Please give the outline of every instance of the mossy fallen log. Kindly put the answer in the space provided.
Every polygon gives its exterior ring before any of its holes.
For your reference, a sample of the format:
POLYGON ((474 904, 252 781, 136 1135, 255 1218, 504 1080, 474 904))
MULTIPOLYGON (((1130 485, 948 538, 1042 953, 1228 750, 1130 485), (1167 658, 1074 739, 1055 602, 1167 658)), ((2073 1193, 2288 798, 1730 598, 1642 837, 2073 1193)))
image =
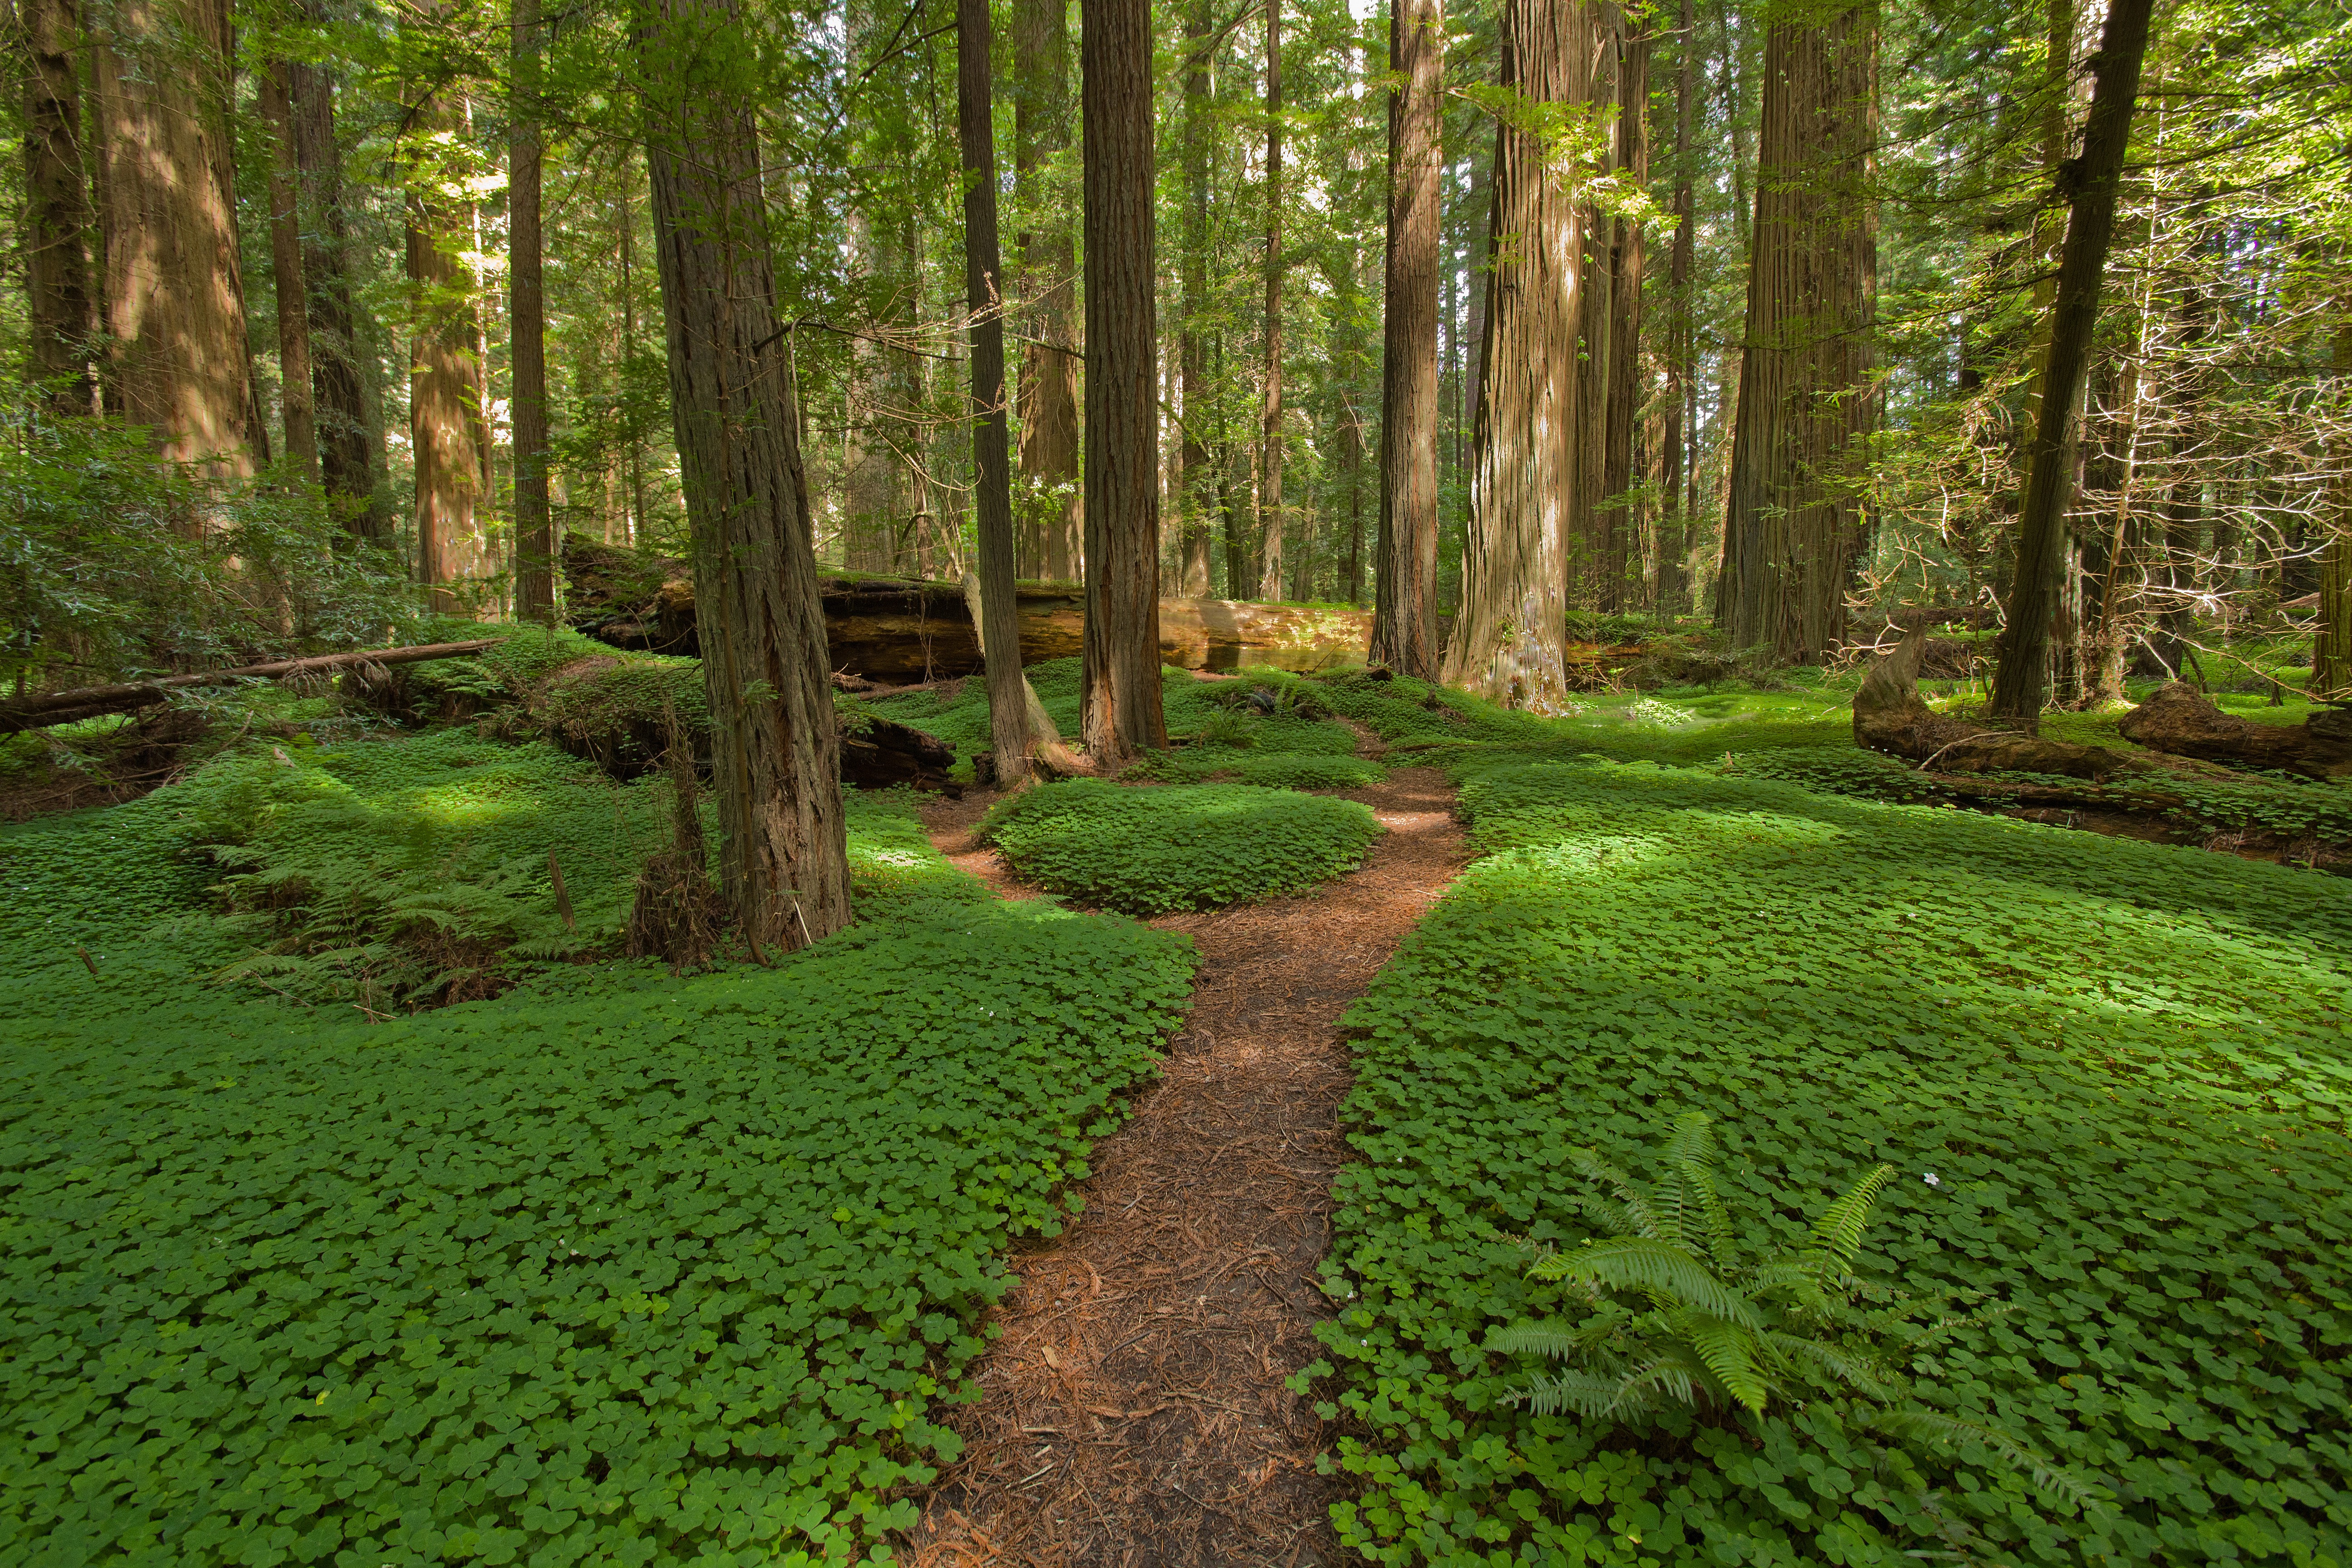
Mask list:
POLYGON ((268 680, 463 658, 492 647, 495 638, 469 641, 383 648, 306 657, 121 684, 67 689, 0 700, 0 735, 163 705, 175 690, 268 680))
POLYGON ((2352 773, 2352 710, 2321 710, 2299 725, 2262 724, 2224 711, 2189 684, 2174 680, 2163 686, 2120 721, 2118 730, 2127 739, 2148 749, 2247 769, 2285 771, 2318 780, 2352 773))
POLYGON ((2149 763, 2116 750, 2043 739, 2025 731, 2000 729, 1936 713, 1920 698, 1916 686, 1926 642, 1925 627, 1914 627, 1893 650, 1872 666, 1853 700, 1853 733, 1859 746, 1903 757, 1941 774, 2013 773, 2060 775, 2102 783, 2112 777, 2158 771, 2149 763))
MULTIPOLYGON (((833 668, 837 673, 888 686, 979 674, 984 664, 960 583, 829 573, 819 583, 833 668)), ((693 587, 687 562, 597 543, 577 533, 566 537, 564 564, 573 625, 584 634, 614 647, 691 657, 698 653, 693 587)), ((1276 605, 1169 597, 1160 601, 1161 656, 1170 664, 1194 668, 1244 662, 1251 653, 1339 661, 1361 656, 1370 640, 1370 613, 1346 607, 1276 605)), ((1084 589, 1075 583, 1026 582, 1015 585, 1024 665, 1081 654, 1084 630, 1084 589)))

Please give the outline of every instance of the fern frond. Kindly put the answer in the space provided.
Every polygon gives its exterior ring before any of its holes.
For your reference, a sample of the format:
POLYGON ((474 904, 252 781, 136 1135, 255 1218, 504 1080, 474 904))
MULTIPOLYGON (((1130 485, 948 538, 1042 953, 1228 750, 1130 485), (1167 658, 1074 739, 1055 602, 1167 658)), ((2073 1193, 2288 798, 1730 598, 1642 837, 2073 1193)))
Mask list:
POLYGON ((1717 1156, 1717 1145, 1711 1129, 1711 1120, 1704 1111, 1691 1110, 1678 1116, 1663 1153, 1664 1162, 1672 1168, 1693 1163, 1712 1167, 1717 1156))
POLYGON ((1508 1404, 1525 1403, 1538 1415, 1573 1414, 1590 1419, 1609 1419, 1646 1406, 1648 1402, 1641 1397, 1642 1391, 1627 1379, 1607 1379, 1568 1372, 1558 1376, 1538 1375, 1501 1397, 1508 1404))
POLYGON ((1576 1152, 1575 1162, 1580 1171, 1589 1178, 1605 1184, 1613 1192, 1622 1217, 1612 1228, 1619 1234, 1660 1240, 1680 1241, 1680 1237, 1658 1212, 1652 1201, 1652 1194, 1622 1171, 1601 1159, 1596 1151, 1588 1148, 1576 1152))
POLYGON ((1950 1443, 1975 1442, 2028 1477, 2034 1487, 2081 1510, 2102 1500, 2092 1480, 2037 1454, 1997 1430, 1913 1405, 1869 1412, 1860 1423, 1894 1438, 1916 1437, 1950 1443))
POLYGON ((1703 1261, 1685 1247, 1645 1237, 1601 1241, 1570 1253, 1556 1254, 1529 1272, 1537 1277, 1651 1293, 1682 1308, 1692 1309, 1753 1329, 1763 1326, 1753 1303, 1714 1274, 1703 1261))
POLYGON ((1894 1165, 1882 1163, 1861 1178, 1831 1205, 1811 1229, 1816 1251, 1816 1278, 1825 1281, 1851 1273, 1875 1198, 1895 1173, 1894 1165))
POLYGON ((1893 1398, 1897 1392, 1888 1381, 1885 1369, 1873 1359, 1814 1339, 1776 1331, 1767 1335, 1769 1348, 1787 1363, 1811 1369, 1829 1386, 1849 1388, 1874 1399, 1893 1398))
POLYGON ((1738 1323, 1685 1314, 1677 1326, 1687 1342, 1726 1393, 1754 1414, 1763 1414, 1771 1388, 1758 1357, 1756 1337, 1738 1323))

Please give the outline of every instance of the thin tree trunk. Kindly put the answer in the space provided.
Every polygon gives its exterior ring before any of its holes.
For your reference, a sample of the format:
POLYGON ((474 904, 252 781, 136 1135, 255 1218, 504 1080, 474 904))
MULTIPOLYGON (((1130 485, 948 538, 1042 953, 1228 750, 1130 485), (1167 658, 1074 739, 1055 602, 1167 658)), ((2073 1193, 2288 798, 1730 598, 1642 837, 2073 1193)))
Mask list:
POLYGON ((91 340, 99 324, 91 285, 89 243, 95 219, 84 169, 80 81, 75 56, 83 40, 76 0, 24 0, 23 19, 30 55, 24 151, 26 188, 24 242, 32 370, 55 412, 86 416, 98 412, 96 380, 91 373, 91 340))
POLYGON ((1767 35, 1764 108, 1747 311, 1730 469, 1717 618, 1737 647, 1769 646, 1785 662, 1817 662, 1843 634, 1846 590, 1859 541, 1864 439, 1874 424, 1869 379, 1869 331, 1874 305, 1875 239, 1866 175, 1875 127, 1875 0, 1861 0, 1817 24, 1778 21, 1767 35))
POLYGON ((1024 214, 1039 226, 1020 235, 1015 245, 1033 342, 1024 345, 1020 381, 1020 458, 1032 496, 1026 527, 1041 575, 1052 581, 1073 581, 1082 574, 1084 500, 1079 461, 1078 360, 1072 331, 1076 310, 1074 249, 1070 225, 1060 204, 1040 189, 1046 164, 1070 142, 1067 22, 1065 0, 1014 0, 1013 19, 1015 98, 1014 163, 1024 214))
POLYGON ((1660 616, 1675 616, 1687 610, 1686 552, 1690 516, 1685 504, 1686 462, 1685 407, 1696 386, 1692 285, 1695 257, 1695 198, 1691 163, 1696 44, 1693 0, 1681 0, 1676 68, 1674 213, 1676 221, 1670 258, 1668 340, 1664 358, 1666 394, 1662 442, 1662 516, 1658 526, 1655 608, 1660 616))
POLYGON ((1281 291, 1284 268, 1281 213, 1283 142, 1280 60, 1280 0, 1265 0, 1265 100, 1266 118, 1265 172, 1265 215, 1264 365, 1259 497, 1260 551, 1258 596, 1267 601, 1283 599, 1284 518, 1282 510, 1283 416, 1281 291))
POLYGON ((1202 429, 1213 395, 1208 379, 1203 323, 1208 309, 1208 231, 1212 0, 1192 0, 1186 12, 1183 135, 1184 221, 1182 267, 1182 319, 1180 345, 1184 423, 1180 451, 1182 490, 1182 561, 1179 593, 1192 597, 1211 594, 1211 506, 1214 485, 1212 460, 1202 429))
POLYGON ((1441 0, 1398 0, 1391 10, 1388 205, 1385 258, 1380 518, 1375 565, 1375 613, 1369 660, 1416 679, 1432 679, 1438 674, 1437 603, 1438 535, 1437 422, 1444 18, 1441 0))
MULTIPOLYGON (((1609 614, 1623 610, 1633 542, 1637 536, 1638 520, 1633 504, 1622 500, 1634 486, 1641 471, 1635 463, 1635 447, 1643 398, 1640 337, 1643 322, 1645 237, 1639 218, 1616 215, 1611 218, 1612 310, 1601 512, 1601 552, 1597 607, 1609 614)), ((1652 38, 1646 21, 1626 15, 1620 50, 1618 163, 1636 189, 1647 190, 1649 179, 1647 118, 1652 38)))
MULTIPOLYGON (((1576 353, 1587 210, 1538 134, 1505 124, 1496 130, 1491 255, 1482 384, 1474 438, 1471 517, 1464 563, 1462 606, 1443 662, 1444 681, 1517 708, 1553 711, 1565 699, 1563 637, 1568 560, 1568 499, 1574 493, 1580 415, 1576 353)), ((1533 102, 1580 104, 1591 98, 1590 63, 1606 21, 1588 0, 1502 0, 1499 81, 1533 102)))
POLYGON ((95 71, 106 152, 102 188, 107 329, 113 342, 110 401, 130 422, 153 427, 160 453, 169 460, 202 463, 217 479, 253 472, 250 386, 234 195, 234 142, 230 121, 231 23, 226 0, 116 0, 95 71))
MULTIPOLYGON (((1588 202, 1582 221, 1582 255, 1576 368, 1579 378, 1576 479, 1570 500, 1569 605, 1580 609, 1606 608, 1610 592, 1608 567, 1615 548, 1616 516, 1603 507, 1609 467, 1609 402, 1613 383, 1612 365, 1618 303, 1612 263, 1613 219, 1597 202, 1588 202)), ((1622 163, 1623 129, 1620 104, 1625 16, 1614 0, 1601 0, 1593 8, 1599 35, 1593 47, 1594 75, 1587 92, 1591 104, 1604 109, 1607 151, 1595 174, 1613 176, 1622 163)))
POLYGON ((542 232, 541 228, 541 26, 539 0, 515 0, 512 19, 512 77, 518 100, 510 116, 509 203, 510 369, 510 414, 513 441, 516 609, 519 619, 538 619, 553 614, 556 543, 552 528, 548 474, 549 417, 546 373, 542 232))
POLYGON ((2067 537, 2065 521, 2074 479, 2071 456, 2076 411, 2082 396, 2152 7, 2151 0, 2114 0, 2104 28, 2097 61, 2097 79, 2081 157, 2066 165, 2061 186, 2070 206, 2034 438, 2029 456, 2028 485, 2020 519, 2017 574, 1996 651, 1998 665, 1990 703, 1993 714, 2035 722, 2044 703, 2047 658, 2054 616, 2060 609, 2067 537))
POLYGON ((2314 656, 2314 690, 2320 696, 2338 700, 2352 697, 2352 448, 2341 433, 2352 413, 2352 297, 2338 303, 2343 314, 2335 331, 2333 346, 2339 423, 2336 477, 2332 488, 2326 539, 2320 556, 2317 623, 2314 656))
POLYGON ((1081 721, 1082 743, 1098 766, 1110 766, 1168 742, 1161 700, 1157 579, 1155 220, 1151 13, 1148 0, 1087 0, 1082 47, 1087 369, 1085 412, 1086 610, 1081 721))
MULTIPOLYGON (((441 189, 438 172, 411 164, 405 198, 405 269, 415 300, 415 327, 411 347, 410 436, 415 488, 414 514, 417 580, 427 587, 434 607, 447 614, 460 609, 462 601, 449 585, 477 576, 482 552, 478 515, 478 461, 472 405, 476 382, 475 280, 457 258, 457 216, 441 189)), ((428 127, 447 123, 445 108, 430 99, 419 110, 419 121, 428 127)))
POLYGON ((290 67, 280 59, 267 63, 258 82, 258 106, 272 135, 268 181, 284 433, 287 452, 303 480, 318 482, 320 468, 299 192, 299 174, 293 148, 290 67))
POLYGON ((1004 396, 1004 352, 992 101, 992 33, 990 0, 958 0, 959 130, 963 170, 967 300, 971 313, 971 388, 981 615, 977 628, 983 648, 996 776, 1001 785, 1018 786, 1030 777, 1030 744, 1015 596, 1015 546, 1011 501, 1007 423, 1004 396))
POLYGON ((648 103, 647 142, 675 427, 690 530, 702 667, 713 726, 713 784, 719 801, 725 889, 746 935, 762 947, 799 948, 841 929, 852 920, 839 777, 839 747, 801 457, 790 337, 778 331, 753 113, 739 62, 746 51, 730 0, 665 0, 647 43, 648 78, 669 89, 648 103))
POLYGON ((340 155, 334 125, 332 81, 321 67, 295 62, 289 65, 292 140, 300 182, 313 397, 321 481, 338 517, 353 536, 373 541, 388 541, 391 522, 377 502, 371 424, 362 383, 353 303, 347 271, 347 241, 340 155))

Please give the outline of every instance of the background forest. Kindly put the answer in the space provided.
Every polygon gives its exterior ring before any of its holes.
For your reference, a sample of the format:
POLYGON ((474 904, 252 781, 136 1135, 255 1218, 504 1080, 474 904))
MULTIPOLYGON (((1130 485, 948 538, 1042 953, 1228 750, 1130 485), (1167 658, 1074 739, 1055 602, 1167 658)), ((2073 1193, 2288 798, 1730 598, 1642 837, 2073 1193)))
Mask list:
MULTIPOLYGON (((263 6, 16 0, 21 177, 7 184, 20 281, 0 306, 0 349, 43 394, 11 399, 9 675, 39 685, 77 668, 166 668, 277 642, 351 646, 399 617, 394 575, 426 584, 433 607, 515 614, 539 521, 514 478, 543 460, 554 531, 683 553, 685 520, 667 397, 631 19, 625 8, 263 6), (137 614, 204 554, 247 563, 204 632, 137 614), (142 469, 116 424, 67 417, 95 407, 150 429, 181 477, 142 469), (210 551, 159 522, 201 504, 224 522, 210 551)), ((2149 45, 2082 408, 2064 600, 2080 651, 2053 668, 2059 699, 2120 695, 2123 667, 2170 674, 2196 645, 2315 609, 2327 541, 2346 529, 2347 118, 2352 35, 2335 6, 2195 3, 2162 6, 2149 45)), ((1378 574, 1389 18, 1316 0, 1281 10, 1181 2, 1155 15, 1162 592, 1369 604, 1378 574)), ((1498 16, 1483 6, 1444 19, 1435 423, 1439 609, 1457 607, 1485 335, 1496 126, 1537 129, 1581 158, 1587 288, 1579 362, 1612 412, 1586 421, 1600 457, 1571 502, 1574 609, 1673 617, 1717 614, 1729 491, 1751 284, 1802 248, 1787 228, 1754 233, 1759 184, 1811 167, 1802 145, 1760 174, 1769 7, 1696 0, 1594 15, 1603 62, 1576 105, 1542 106, 1498 81, 1498 16)), ((1900 0, 1837 16, 1871 46, 1842 102, 1865 158, 1811 195, 1853 243, 1862 315, 1841 329, 1856 460, 1823 586, 1780 590, 1852 601, 1834 633, 1779 637, 1780 656, 1813 660, 1900 605, 2003 602, 2065 214, 2060 178, 2079 147, 2100 14, 2065 0, 2037 9, 1900 0)), ((764 6, 740 22, 754 57, 779 320, 790 323, 817 556, 848 569, 953 578, 974 557, 954 27, 943 6, 764 6)), ((1075 14, 1044 0, 1011 0, 995 20, 1021 575, 1070 577, 1080 571, 1075 14)), ((1735 642, 1774 641, 1734 612, 1735 642)))

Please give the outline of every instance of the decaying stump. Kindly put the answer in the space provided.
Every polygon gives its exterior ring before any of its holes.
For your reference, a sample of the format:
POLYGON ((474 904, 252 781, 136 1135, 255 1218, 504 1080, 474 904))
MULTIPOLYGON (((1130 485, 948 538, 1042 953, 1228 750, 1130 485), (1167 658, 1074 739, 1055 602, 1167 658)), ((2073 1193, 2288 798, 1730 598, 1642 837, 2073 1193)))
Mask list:
POLYGON ((2258 723, 2224 711, 2185 682, 2168 682, 2120 721, 2119 730, 2126 738, 2152 750, 2246 768, 2287 771, 2317 780, 2352 773, 2352 710, 2332 709, 2314 713, 2305 722, 2293 726, 2258 723))
POLYGON ((649 858, 638 876, 626 935, 626 952, 631 958, 657 956, 670 963, 674 972, 706 965, 728 913, 725 900, 709 875, 706 840, 699 815, 697 768, 692 743, 673 718, 665 758, 674 788, 673 833, 670 844, 649 858))
POLYGON ((1872 666, 1853 701, 1853 735, 1859 746, 1899 756, 1942 773, 2018 772, 2061 775, 2101 782, 2114 775, 2156 772, 2149 763, 2108 748, 2043 740, 2029 732, 2000 730, 1935 713, 1919 696, 1916 686, 1925 642, 1925 628, 1914 628, 1890 653, 1872 666))

